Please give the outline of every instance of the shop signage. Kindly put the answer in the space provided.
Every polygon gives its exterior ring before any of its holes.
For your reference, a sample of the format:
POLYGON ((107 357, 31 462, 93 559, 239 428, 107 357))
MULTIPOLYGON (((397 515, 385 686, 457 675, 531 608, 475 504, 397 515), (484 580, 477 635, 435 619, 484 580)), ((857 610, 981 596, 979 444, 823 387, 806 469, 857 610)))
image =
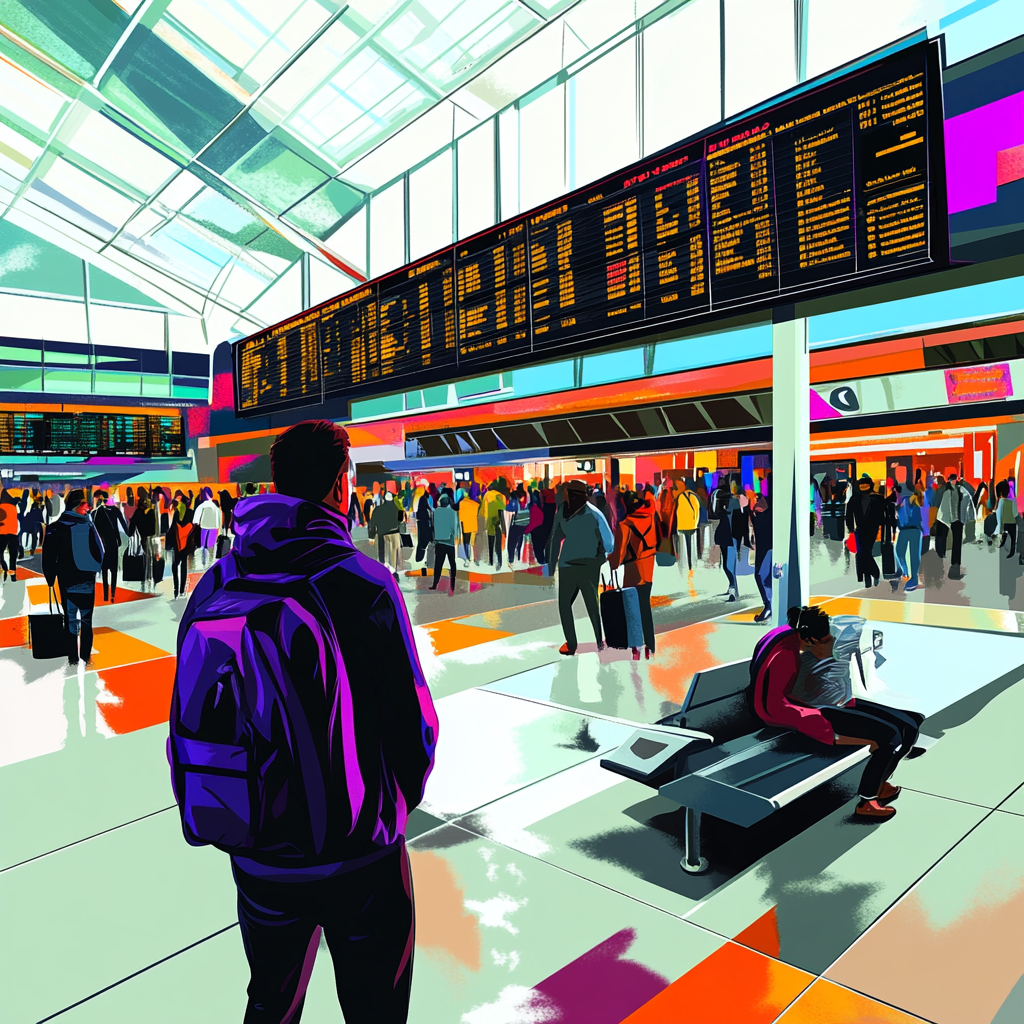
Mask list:
POLYGON ((987 365, 948 369, 944 370, 947 396, 950 404, 956 404, 987 401, 1010 398, 1013 394, 1010 367, 1007 362, 987 365))

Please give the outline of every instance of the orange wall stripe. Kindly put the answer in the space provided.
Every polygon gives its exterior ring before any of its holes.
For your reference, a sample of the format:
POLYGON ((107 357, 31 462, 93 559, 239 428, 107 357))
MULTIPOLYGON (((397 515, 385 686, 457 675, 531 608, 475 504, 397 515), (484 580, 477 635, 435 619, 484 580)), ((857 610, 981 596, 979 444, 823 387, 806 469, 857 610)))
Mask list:
POLYGON ((810 358, 810 379, 812 383, 913 371, 925 368, 921 337, 915 337, 884 342, 858 345, 853 352, 850 347, 813 352, 810 358))

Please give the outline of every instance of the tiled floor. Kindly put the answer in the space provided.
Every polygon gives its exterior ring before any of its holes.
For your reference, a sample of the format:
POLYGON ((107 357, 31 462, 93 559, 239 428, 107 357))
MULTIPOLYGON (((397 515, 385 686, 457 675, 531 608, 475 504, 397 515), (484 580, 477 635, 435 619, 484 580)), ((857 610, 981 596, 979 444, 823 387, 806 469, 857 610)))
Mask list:
MULTIPOLYGON (((417 906, 417 947, 411 1016, 413 1024, 620 1024, 811 1024, 930 1021, 936 1024, 1017 1024, 1024 1019, 1024 769, 1019 735, 1024 716, 1024 642, 1016 597, 1000 593, 1007 570, 981 545, 966 549, 967 579, 952 582, 933 564, 917 594, 857 590, 839 552, 817 538, 812 569, 813 591, 831 614, 864 614, 885 636, 879 658, 869 658, 868 692, 896 692, 929 715, 925 731, 940 740, 924 757, 901 765, 895 780, 905 787, 894 821, 874 827, 850 820, 858 769, 746 830, 706 816, 702 844, 713 868, 700 877, 682 873, 683 811, 653 791, 600 768, 600 757, 628 736, 631 722, 651 722, 679 709, 695 671, 747 656, 764 629, 751 621, 759 606, 751 576, 740 577, 740 605, 723 605, 724 577, 713 561, 658 570, 653 593, 659 645, 654 660, 634 662, 627 651, 596 652, 583 622, 579 656, 562 659, 554 586, 543 574, 462 566, 454 597, 415 570, 401 579, 440 719, 442 739, 424 803, 410 821, 410 847, 417 906)), ((167 776, 165 741, 177 625, 186 601, 171 601, 169 579, 151 596, 122 585, 117 604, 97 605, 96 660, 86 669, 32 659, 24 616, 46 609, 46 584, 25 572, 0 599, 0 1020, 148 1024, 239 1020, 248 973, 235 921, 234 889, 226 856, 184 843, 167 776)), ((341 1022, 328 951, 320 949, 302 1020, 341 1022)))

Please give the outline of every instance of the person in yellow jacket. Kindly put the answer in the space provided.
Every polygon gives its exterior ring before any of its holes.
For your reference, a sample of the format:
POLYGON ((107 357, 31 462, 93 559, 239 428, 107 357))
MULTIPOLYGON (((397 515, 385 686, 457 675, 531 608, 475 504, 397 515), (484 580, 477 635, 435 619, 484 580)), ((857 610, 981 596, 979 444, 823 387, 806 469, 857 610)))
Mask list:
POLYGON ((466 494, 459 503, 458 513, 461 530, 464 555, 466 565, 469 565, 471 555, 473 535, 477 528, 477 523, 480 505, 466 494))
POLYGON ((502 539, 506 532, 505 528, 504 513, 507 503, 505 496, 498 488, 498 482, 494 481, 491 485, 483 501, 483 509, 485 517, 488 540, 488 559, 490 566, 494 565, 495 550, 497 553, 497 566, 500 570, 502 564, 502 539))
MULTIPOLYGON (((697 496, 693 491, 689 490, 685 481, 679 481, 679 492, 676 502, 676 530, 683 535, 687 557, 688 569, 692 569, 692 547, 694 535, 696 534, 698 561, 703 557, 703 536, 699 528, 699 520, 700 506, 697 496)), ((676 542, 675 549, 679 552, 679 546, 676 542)))

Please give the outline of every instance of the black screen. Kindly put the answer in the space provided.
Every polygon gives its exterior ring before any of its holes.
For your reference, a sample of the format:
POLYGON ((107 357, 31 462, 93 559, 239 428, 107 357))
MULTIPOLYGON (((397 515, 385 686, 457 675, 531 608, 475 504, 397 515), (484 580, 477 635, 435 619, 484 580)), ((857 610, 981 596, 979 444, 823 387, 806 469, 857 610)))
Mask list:
POLYGON ((176 415, 33 412, 0 412, 0 455, 60 455, 85 457, 96 455, 152 457, 182 457, 186 455, 183 417, 176 415))
POLYGON ((245 415, 271 408, 314 404, 324 399, 398 391, 581 351, 692 319, 712 319, 743 308, 770 307, 883 274, 906 273, 948 263, 948 233, 945 227, 940 78, 936 43, 922 43, 701 137, 669 149, 535 211, 524 214, 235 345, 236 410, 245 415))

